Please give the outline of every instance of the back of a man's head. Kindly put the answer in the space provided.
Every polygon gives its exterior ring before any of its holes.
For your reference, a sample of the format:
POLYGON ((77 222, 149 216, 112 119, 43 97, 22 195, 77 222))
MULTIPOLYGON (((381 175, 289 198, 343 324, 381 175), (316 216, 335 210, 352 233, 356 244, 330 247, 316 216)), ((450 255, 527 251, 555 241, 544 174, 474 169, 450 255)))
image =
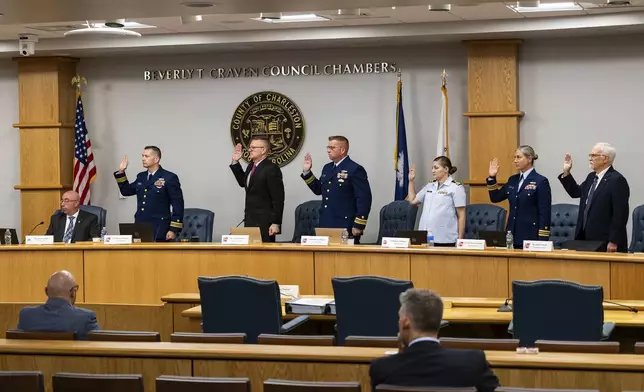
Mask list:
POLYGON ((424 289, 413 288, 407 290, 400 295, 401 308, 400 309, 400 314, 408 318, 411 325, 411 329, 422 334, 437 334, 439 330, 443 314, 443 303, 441 297, 433 291, 424 289))
POLYGON ((53 274, 48 281, 45 291, 49 299, 57 298, 66 300, 73 304, 75 300, 75 293, 77 286, 75 279, 71 273, 65 270, 61 270, 53 274))

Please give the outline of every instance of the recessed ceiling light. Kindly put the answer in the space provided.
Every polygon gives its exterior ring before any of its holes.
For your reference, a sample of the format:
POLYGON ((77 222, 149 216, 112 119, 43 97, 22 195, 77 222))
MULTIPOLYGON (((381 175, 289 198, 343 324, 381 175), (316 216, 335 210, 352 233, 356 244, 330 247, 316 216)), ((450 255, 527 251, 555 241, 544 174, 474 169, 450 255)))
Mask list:
POLYGON ((327 21, 331 20, 329 18, 314 14, 283 15, 278 16, 277 18, 275 14, 262 13, 259 18, 250 18, 253 20, 269 23, 281 23, 304 22, 327 21))
POLYGON ((541 3, 536 7, 523 7, 518 2, 517 5, 507 5, 507 7, 519 13, 538 12, 566 11, 571 11, 580 10, 584 9, 578 4, 573 2, 566 3, 541 3))
MULTIPOLYGON (((81 28, 68 31, 64 33, 64 36, 80 35, 107 36, 116 36, 139 37, 142 35, 137 32, 123 28, 119 28, 107 27, 103 24, 97 24, 87 21, 84 28, 81 28)), ((151 27, 155 26, 140 25, 142 26, 151 27)), ((132 23, 137 23, 135 22, 129 22, 132 23)))
POLYGON ((190 8, 206 8, 213 7, 215 4, 211 2, 205 1, 186 1, 181 3, 182 6, 190 8))
POLYGON ((125 27, 125 19, 115 19, 117 20, 107 21, 105 22, 105 26, 110 27, 117 28, 121 28, 125 27))
POLYGON ((517 7, 522 8, 530 8, 539 7, 540 1, 538 0, 519 0, 517 3, 517 7))
POLYGON ((110 28, 117 29, 120 27, 127 29, 139 29, 152 28, 156 28, 156 26, 148 25, 132 21, 123 21, 122 26, 118 26, 113 23, 109 22, 103 23, 97 23, 93 25, 93 27, 104 28, 110 28))
POLYGON ((429 5, 428 8, 429 11, 450 11, 451 9, 451 4, 439 4, 437 5, 429 5))
POLYGON ((353 16, 359 16, 361 12, 359 8, 352 8, 348 9, 338 9, 338 15, 343 16, 348 16, 346 15, 353 16))

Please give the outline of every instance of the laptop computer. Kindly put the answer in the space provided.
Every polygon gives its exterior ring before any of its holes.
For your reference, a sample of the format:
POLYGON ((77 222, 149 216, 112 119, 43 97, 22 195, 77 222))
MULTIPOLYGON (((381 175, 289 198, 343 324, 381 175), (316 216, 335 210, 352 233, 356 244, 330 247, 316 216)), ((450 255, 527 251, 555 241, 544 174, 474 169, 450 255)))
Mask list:
POLYGON ((485 240, 488 247, 507 247, 506 240, 506 232, 500 231, 494 231, 478 230, 478 238, 485 240))
POLYGON ((153 230, 153 225, 146 223, 119 223, 119 231, 120 235, 131 235, 133 240, 138 238, 142 242, 155 242, 155 236, 153 230))
POLYGON ((399 238, 410 238, 410 245, 422 245, 427 243, 427 230, 397 230, 394 235, 394 237, 399 238))
POLYGON ((259 227, 234 227, 230 228, 230 235, 249 235, 249 244, 259 244, 263 243, 259 227))
POLYGON ((607 243, 603 241, 577 240, 568 240, 563 243, 561 247, 562 250, 573 250, 577 251, 598 252, 602 252, 606 251, 607 243))
POLYGON ((20 243, 18 239, 16 229, 0 229, 0 243, 4 245, 5 245, 5 236, 6 230, 10 230, 11 236, 11 244, 18 244, 20 243))
POLYGON ((342 234, 345 229, 343 228, 315 228, 315 236, 324 236, 329 237, 329 244, 342 244, 342 234))

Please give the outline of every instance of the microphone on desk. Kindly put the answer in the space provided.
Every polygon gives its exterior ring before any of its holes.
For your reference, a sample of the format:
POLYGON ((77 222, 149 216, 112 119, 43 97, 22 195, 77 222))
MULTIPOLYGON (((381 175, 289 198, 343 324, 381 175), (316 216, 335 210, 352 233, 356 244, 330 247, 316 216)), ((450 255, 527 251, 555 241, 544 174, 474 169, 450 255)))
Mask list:
POLYGON ((622 304, 615 302, 611 301, 603 300, 603 302, 619 306, 627 309, 631 312, 636 313, 638 313, 638 309, 634 307, 628 305, 622 304))
POLYGON ((509 305, 509 302, 513 299, 511 298, 507 298, 504 302, 504 304, 498 308, 497 307, 497 312, 512 312, 513 310, 512 306, 509 305))
MULTIPOLYGON (((42 221, 40 222, 31 229, 25 237, 25 241, 26 240, 26 236, 27 236, 31 235, 36 228, 44 224, 44 221, 42 221)), ((22 243, 23 245, 24 243, 24 239, 22 243)))

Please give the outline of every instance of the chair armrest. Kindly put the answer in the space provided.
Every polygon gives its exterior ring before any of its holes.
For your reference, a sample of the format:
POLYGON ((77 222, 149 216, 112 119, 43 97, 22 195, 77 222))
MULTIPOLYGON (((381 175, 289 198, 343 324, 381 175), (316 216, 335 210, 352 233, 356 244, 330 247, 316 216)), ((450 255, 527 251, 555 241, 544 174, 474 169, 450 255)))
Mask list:
POLYGON ((608 340, 610 337, 612 332, 613 332, 615 325, 613 322, 605 322, 603 325, 602 332, 602 336, 601 340, 608 340))
POLYGON ((301 315, 287 323, 282 325, 280 332, 281 333, 287 333, 289 332, 298 326, 304 323, 310 319, 310 315, 301 315))
POLYGON ((441 320, 440 324, 439 329, 441 329, 448 326, 449 325, 449 321, 445 320, 441 320))

